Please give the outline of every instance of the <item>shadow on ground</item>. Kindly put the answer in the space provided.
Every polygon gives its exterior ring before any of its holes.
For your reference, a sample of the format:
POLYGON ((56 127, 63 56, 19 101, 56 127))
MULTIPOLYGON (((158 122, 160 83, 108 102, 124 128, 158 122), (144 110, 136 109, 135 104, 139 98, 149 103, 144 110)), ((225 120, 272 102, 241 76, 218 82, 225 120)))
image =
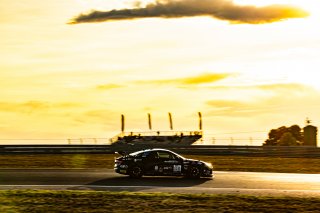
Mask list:
POLYGON ((212 180, 212 178, 189 179, 181 177, 143 177, 139 179, 136 179, 124 176, 125 177, 116 177, 103 179, 89 183, 83 186, 70 188, 70 190, 86 189, 97 190, 102 191, 100 190, 117 191, 139 191, 143 190, 147 188, 168 187, 168 188, 173 187, 192 187, 203 184, 208 181, 212 180))

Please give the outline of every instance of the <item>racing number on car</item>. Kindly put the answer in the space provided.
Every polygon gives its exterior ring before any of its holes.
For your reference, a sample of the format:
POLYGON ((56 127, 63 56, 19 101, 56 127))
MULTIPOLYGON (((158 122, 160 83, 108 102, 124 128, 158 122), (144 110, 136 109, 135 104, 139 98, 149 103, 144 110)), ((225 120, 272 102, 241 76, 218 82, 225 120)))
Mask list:
POLYGON ((173 165, 173 172, 181 172, 181 165, 173 165))

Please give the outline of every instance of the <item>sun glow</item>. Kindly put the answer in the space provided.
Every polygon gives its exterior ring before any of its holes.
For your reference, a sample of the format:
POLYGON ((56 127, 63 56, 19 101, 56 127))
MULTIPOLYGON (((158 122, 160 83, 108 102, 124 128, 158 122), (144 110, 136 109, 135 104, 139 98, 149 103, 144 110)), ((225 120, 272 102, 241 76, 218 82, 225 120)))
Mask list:
MULTIPOLYGON (((281 181, 292 183, 301 182, 302 179, 304 183, 319 183, 320 177, 320 175, 318 174, 284 174, 278 175, 280 174, 274 174, 271 176, 266 176, 258 174, 260 175, 259 177, 260 179, 269 180, 280 182, 283 182, 281 181)), ((319 190, 320 188, 316 188, 312 190, 319 190)))
POLYGON ((247 5, 264 6, 275 4, 288 5, 296 6, 305 10, 310 13, 311 16, 320 16, 319 11, 318 13, 320 6, 320 2, 317 0, 309 0, 305 1, 301 0, 234 0, 235 3, 243 5, 247 5))
MULTIPOLYGON (((156 0, 142 0, 140 4, 133 0, 101 0, 45 1, 31 0, 29 4, 15 1, 3 0, 1 4, 1 11, 5 15, 0 19, 1 25, 0 54, 2 59, 0 64, 1 92, 0 115, 4 118, 0 128, 2 137, 28 136, 34 133, 34 137, 46 135, 69 137, 82 135, 86 137, 104 136, 118 130, 119 115, 126 114, 138 128, 144 125, 140 118, 144 116, 146 111, 155 113, 171 111, 181 118, 181 129, 189 127, 187 120, 191 113, 202 111, 206 120, 205 131, 233 132, 246 132, 251 129, 268 130, 287 123, 303 122, 307 115, 303 107, 320 105, 320 96, 314 88, 320 89, 317 73, 320 67, 320 30, 319 25, 320 15, 317 11, 320 6, 320 0, 234 0, 234 4, 264 6, 276 4, 297 6, 311 14, 307 17, 287 19, 265 24, 258 23, 233 24, 226 20, 208 16, 192 16, 177 18, 151 18, 68 25, 67 22, 73 17, 92 10, 107 11, 128 8, 141 7, 156 0), (266 107, 274 104, 287 110, 281 110, 266 107), (212 78, 218 74, 224 74, 225 78, 212 78), (36 122, 40 125, 29 125, 36 122)), ((314 107, 308 111, 311 120, 320 121, 320 111, 314 107)))

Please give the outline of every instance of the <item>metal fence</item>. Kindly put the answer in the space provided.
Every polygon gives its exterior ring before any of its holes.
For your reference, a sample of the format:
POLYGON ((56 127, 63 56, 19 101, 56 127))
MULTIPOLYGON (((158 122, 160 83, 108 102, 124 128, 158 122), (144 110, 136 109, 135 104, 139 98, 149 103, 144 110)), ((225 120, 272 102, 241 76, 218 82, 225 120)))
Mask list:
POLYGON ((208 145, 190 145, 186 146, 182 145, 170 145, 166 144, 160 145, 151 144, 147 145, 137 144, 134 145, 123 144, 119 145, 0 145, 0 154, 76 154, 81 154, 85 153, 92 154, 112 154, 118 151, 125 151, 129 153, 139 150, 150 148, 160 148, 169 149, 180 154, 207 155, 226 155, 233 156, 231 155, 250 157, 293 157, 298 158, 302 157, 313 158, 320 158, 320 148, 314 147, 306 147, 302 146, 296 147, 263 146, 230 146, 208 145))
MULTIPOLYGON (((130 133, 126 133, 124 134, 120 134, 112 138, 80 138, 58 139, 0 139, 0 145, 42 145, 46 144, 59 145, 109 145, 115 142, 119 137, 132 134, 130 133)), ((222 145, 229 146, 227 145, 234 146, 261 146, 267 138, 243 137, 203 137, 193 144, 196 145, 222 145)), ((191 131, 177 132, 173 132, 163 132, 159 135, 173 135, 172 133, 179 135, 182 133, 185 135, 189 135, 191 131)), ((147 133, 144 135, 152 135, 152 133, 147 133)), ((194 132, 191 134, 195 134, 194 132)), ((318 144, 319 147, 319 141, 318 144)))
POLYGON ((71 138, 69 139, 0 139, 0 145, 51 145, 99 145, 107 145, 111 144, 110 139, 108 138, 71 138))

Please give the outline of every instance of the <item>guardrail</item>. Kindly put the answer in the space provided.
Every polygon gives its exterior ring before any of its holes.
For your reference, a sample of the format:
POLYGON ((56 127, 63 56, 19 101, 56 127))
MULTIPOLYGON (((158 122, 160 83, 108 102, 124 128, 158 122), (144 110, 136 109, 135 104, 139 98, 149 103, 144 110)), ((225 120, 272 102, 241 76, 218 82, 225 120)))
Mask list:
POLYGON ((106 154, 111 154, 115 152, 111 150, 111 145, 0 145, 0 154, 53 154, 57 153, 64 154, 69 154, 90 153, 95 154, 93 153, 106 154))
POLYGON ((171 150, 182 154, 205 155, 229 155, 252 156, 263 156, 286 157, 301 157, 320 158, 320 148, 304 146, 294 147, 263 146, 230 146, 208 145, 159 145, 138 145, 123 144, 119 145, 50 145, 0 145, 0 154, 54 154, 58 153, 63 154, 77 154, 81 153, 102 154, 111 154, 117 151, 125 151, 129 153, 132 152, 144 149, 153 148, 162 148, 171 150))

